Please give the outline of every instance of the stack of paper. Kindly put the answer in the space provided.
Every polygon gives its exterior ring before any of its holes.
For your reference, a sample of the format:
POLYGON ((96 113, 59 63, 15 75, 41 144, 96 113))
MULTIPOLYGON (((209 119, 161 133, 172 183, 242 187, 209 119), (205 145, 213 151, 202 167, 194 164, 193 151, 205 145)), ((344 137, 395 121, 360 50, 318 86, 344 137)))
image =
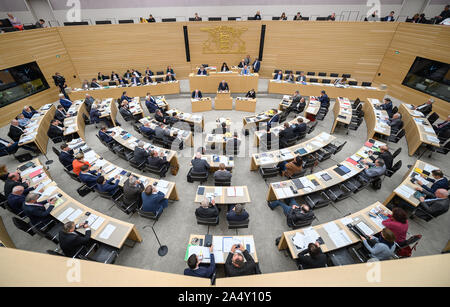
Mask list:
POLYGON ((104 229, 99 236, 100 238, 105 240, 109 239, 109 238, 116 228, 114 225, 108 224, 104 229))
POLYGON ((403 196, 408 199, 409 198, 415 193, 415 190, 405 185, 401 185, 395 189, 394 192, 398 194, 403 196))

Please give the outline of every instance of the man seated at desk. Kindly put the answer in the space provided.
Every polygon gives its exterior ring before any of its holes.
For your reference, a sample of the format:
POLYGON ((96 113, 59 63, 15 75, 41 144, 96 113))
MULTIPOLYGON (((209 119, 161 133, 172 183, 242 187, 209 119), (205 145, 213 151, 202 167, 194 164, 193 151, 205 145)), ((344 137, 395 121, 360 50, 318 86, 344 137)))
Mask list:
POLYGON ((155 136, 155 130, 150 127, 150 123, 143 124, 140 128, 141 133, 145 136, 151 138, 154 134, 155 136))
POLYGON ((145 105, 150 113, 155 113, 158 108, 159 110, 159 107, 156 101, 150 94, 151 93, 147 93, 146 97, 145 98, 145 105))
POLYGON ((309 243, 308 248, 298 254, 298 258, 296 262, 299 269, 310 269, 317 268, 326 267, 327 263, 327 257, 321 250, 319 242, 309 243), (309 254, 309 256, 306 255, 309 254))
POLYGON ((170 130, 164 128, 164 124, 162 123, 158 123, 154 129, 154 137, 158 139, 160 139, 164 141, 167 141, 169 136, 170 136, 170 130))
POLYGON ((307 129, 307 126, 302 117, 298 117, 300 118, 297 118, 297 123, 292 126, 293 127, 293 131, 296 136, 299 136, 305 133, 307 129))
POLYGON ((242 59, 238 65, 238 68, 242 68, 246 65, 245 60, 246 59, 242 59))
POLYGON ((18 120, 15 119, 11 121, 10 129, 9 130, 8 135, 14 142, 18 142, 20 140, 22 133, 23 135, 25 131, 25 127, 20 126, 18 120))
POLYGON ((195 89, 192 93, 192 99, 201 99, 202 97, 202 92, 197 89, 195 89))
POLYGON ((443 136, 448 135, 448 130, 450 130, 450 115, 448 115, 447 119, 439 124, 433 125, 432 126, 437 136, 443 136))
POLYGON ((200 207, 198 207, 195 211, 195 216, 201 218, 215 218, 219 216, 219 212, 220 212, 219 208, 215 205, 215 201, 213 198, 210 203, 209 200, 205 198, 205 199, 202 200, 200 207))
POLYGON ((210 254, 210 263, 208 264, 202 264, 200 259, 199 258, 196 254, 192 254, 188 259, 187 263, 189 268, 184 269, 184 275, 198 277, 210 278, 215 271, 216 267, 215 262, 213 250, 213 246, 212 244, 209 248, 210 254))
POLYGON ((60 93, 62 94, 59 94, 59 103, 64 107, 65 111, 69 111, 68 110, 71 106, 72 105, 72 101, 69 101, 71 100, 65 98, 64 94, 60 93))
POLYGON ((381 110, 385 110, 390 118, 392 118, 393 114, 393 106, 392 102, 390 98, 386 98, 385 97, 384 102, 380 107, 381 110))
POLYGON ((306 82, 306 75, 305 77, 304 72, 300 72, 300 74, 297 78, 296 81, 299 82, 306 82))
POLYGON ((19 185, 17 186, 16 186, 12 189, 12 193, 8 195, 7 199, 7 203, 6 205, 17 215, 21 212, 23 211, 23 203, 24 205, 26 195, 24 186, 19 185))
POLYGON ((419 106, 413 108, 413 109, 418 111, 424 114, 425 118, 426 117, 431 113, 432 109, 432 104, 434 103, 434 99, 433 98, 429 98, 427 102, 419 106))
POLYGON ((279 122, 280 117, 278 113, 278 110, 276 109, 272 109, 273 114, 274 114, 267 123, 267 131, 269 131, 272 126, 273 123, 275 123, 279 122))
POLYGON ((213 129, 212 134, 227 134, 225 133, 229 132, 229 128, 227 126, 226 122, 222 122, 220 127, 213 129))
MULTIPOLYGON (((447 178, 446 178, 441 170, 437 169, 431 171, 432 178, 428 177, 426 180, 431 182, 432 186, 430 187, 426 186, 422 181, 418 180, 417 183, 420 187, 416 187, 416 190, 422 192, 425 190, 431 193, 435 193, 437 189, 445 189, 445 190, 449 189, 449 182, 447 178)), ((425 176, 422 172, 421 176, 425 178, 425 176)))
POLYGON ((285 122, 283 126, 284 126, 284 129, 279 132, 279 145, 281 149, 284 148, 288 147, 288 141, 294 139, 296 136, 294 132, 294 128, 290 126, 291 125, 287 122, 285 122))
POLYGON ((103 176, 98 177, 97 180, 96 190, 101 193, 107 193, 111 196, 113 196, 120 189, 119 185, 120 181, 120 177, 121 176, 117 175, 113 177, 115 178, 111 178, 108 180, 103 176), (116 179, 115 183, 112 182, 116 179))
POLYGON ((59 137, 63 137, 64 139, 64 130, 65 128, 60 127, 61 122, 59 120, 53 119, 52 119, 50 123, 50 126, 48 132, 48 137, 52 139, 59 137))
POLYGON ((261 63, 258 58, 255 58, 255 60, 252 65, 252 68, 254 73, 258 73, 259 72, 261 63))
POLYGON ((250 55, 247 55, 244 59, 244 64, 248 66, 250 65, 251 61, 250 55))
POLYGON ((148 66, 145 71, 145 75, 149 76, 153 76, 154 74, 150 69, 148 66))
POLYGON ((230 71, 229 67, 227 66, 226 62, 223 62, 222 67, 221 65, 221 70, 219 71, 224 72, 230 71))
POLYGON ((450 203, 448 191, 445 189, 437 189, 435 193, 431 193, 426 190, 421 191, 425 194, 425 197, 420 197, 420 203, 417 209, 414 213, 414 215, 426 221, 430 221, 432 217, 436 217, 445 213, 449 210, 449 205, 450 203))
POLYGON ((137 86, 137 85, 141 85, 140 78, 134 75, 133 75, 131 79, 131 84, 137 86))
POLYGON ((227 170, 224 163, 220 163, 219 165, 219 169, 215 172, 214 173, 214 179, 223 180, 227 180, 227 179, 231 180, 232 175, 230 171, 227 170))
POLYGON ((257 266, 252 257, 249 253, 245 248, 244 244, 239 244, 239 248, 235 243, 232 247, 230 252, 226 260, 225 265, 225 272, 226 276, 231 277, 248 275, 257 274, 258 272, 257 266), (243 261, 245 257, 246 262, 243 261))
POLYGON ((375 163, 371 163, 364 160, 362 164, 365 164, 365 169, 363 173, 362 171, 362 175, 367 178, 366 179, 370 180, 374 178, 378 177, 386 173, 386 167, 383 159, 377 158, 379 159, 376 159, 375 163))
POLYGON ((231 154, 234 152, 238 151, 239 148, 242 140, 238 139, 238 134, 239 133, 235 132, 233 134, 233 137, 226 140, 226 152, 227 154, 231 154))
POLYGON ((123 100, 119 109, 119 113, 123 116, 124 119, 129 118, 133 118, 133 114, 132 113, 129 109, 129 106, 127 101, 125 99, 124 102, 123 100))
POLYGON ((39 202, 37 202, 41 195, 37 193, 30 193, 26 196, 23 208, 24 213, 30 220, 31 225, 35 226, 39 225, 41 227, 52 221, 52 217, 50 213, 54 208, 54 203, 56 202, 56 198, 54 198, 39 202), (48 202, 50 204, 47 209, 45 206, 48 202))
POLYGON ((132 69, 132 76, 134 76, 138 77, 138 78, 142 76, 142 74, 138 71, 134 69, 132 69))
POLYGON ((153 82, 150 76, 149 75, 145 75, 142 81, 142 84, 146 84, 144 85, 151 84, 153 82))
POLYGON ((17 186, 21 186, 25 189, 24 193, 26 194, 35 188, 29 187, 30 180, 25 180, 21 178, 20 173, 16 171, 8 174, 7 179, 5 182, 4 187, 4 194, 5 196, 9 196, 12 192, 13 188, 17 186))
POLYGON ((391 127, 392 132, 396 132, 395 133, 403 127, 403 122, 401 118, 401 114, 400 113, 396 113, 391 117, 393 118, 389 120, 387 124, 391 127))
POLYGON ((369 155, 372 155, 379 156, 377 157, 383 159, 384 162, 387 170, 392 170, 393 160, 394 159, 387 145, 383 145, 379 147, 380 151, 378 152, 379 151, 372 152, 374 151, 369 150, 369 155))
POLYGON ((295 200, 295 198, 290 198, 283 200, 278 200, 267 203, 270 209, 273 210, 277 207, 281 205, 283 212, 287 218, 287 223, 290 227, 301 222, 314 219, 314 214, 310 207, 305 204, 299 205, 295 200))
POLYGON ((101 121, 102 121, 108 126, 110 126, 110 124, 107 118, 105 117, 100 118, 102 114, 101 113, 98 109, 98 107, 95 103, 94 105, 92 105, 89 115, 90 115, 90 122, 93 123, 97 124, 101 121))
POLYGON ((82 165, 80 169, 79 177, 80 181, 87 185, 87 186, 91 188, 96 186, 97 184, 97 179, 102 175, 102 171, 100 169, 98 172, 94 170, 89 170, 91 166, 87 165, 82 165))
POLYGON ((63 122, 66 117, 70 117, 65 111, 63 106, 62 105, 58 105, 54 117, 54 119, 60 120, 58 121, 63 122))
POLYGON ((87 112, 89 113, 93 104, 94 104, 95 100, 91 95, 87 93, 86 96, 85 100, 84 101, 86 108, 87 112))
POLYGON ((120 79, 119 75, 113 71, 111 73, 110 79, 115 81, 120 79))
POLYGON ((158 156, 158 152, 153 150, 148 158, 148 162, 147 162, 150 167, 154 167, 155 168, 160 169, 163 167, 165 167, 166 171, 168 168, 170 163, 167 160, 164 154, 164 152, 161 152, 158 156))
POLYGON ((249 75, 250 73, 250 71, 247 65, 243 65, 245 66, 241 69, 240 75, 249 75))
POLYGON ((163 192, 157 190, 156 186, 149 184, 141 194, 142 200, 142 206, 141 210, 145 212, 153 212, 157 217, 161 215, 164 209, 168 207, 168 201, 165 197, 163 192))
POLYGON ((207 73, 207 72, 204 66, 200 66, 199 71, 198 69, 197 75, 205 75, 206 77, 207 73))
POLYGON ((197 152, 193 160, 191 160, 192 168, 192 172, 197 173, 206 173, 209 171, 210 167, 209 163, 206 160, 202 159, 202 154, 199 152, 197 152))
POLYGON ((98 83, 96 78, 93 78, 91 83, 90 86, 92 88, 101 88, 102 86, 98 83))
POLYGON ((125 205, 128 206, 132 205, 134 203, 138 204, 139 208, 142 202, 141 199, 141 194, 144 190, 145 188, 141 181, 135 176, 131 175, 125 182, 123 186, 123 195, 122 200, 125 205))
POLYGON ((84 246, 86 247, 90 240, 91 236, 91 230, 88 224, 76 224, 72 221, 70 221, 64 224, 64 228, 59 233, 59 244, 65 256, 70 257, 74 257, 79 250, 84 246), (74 231, 83 227, 85 231, 85 235, 82 235, 74 231))
MULTIPOLYGON (((23 114, 25 118, 30 119, 32 118, 34 114, 38 113, 37 111, 33 109, 29 106, 25 106, 22 111, 22 115, 23 114)), ((62 94, 58 96, 60 97, 63 97, 65 96, 62 94)), ((70 103, 69 108, 72 102, 69 100, 68 100, 70 103)), ((61 98, 60 99, 61 102, 61 98)), ((64 100, 66 100, 65 98, 64 100)))
POLYGON ((294 72, 291 72, 286 76, 285 81, 294 83, 295 81, 295 77, 293 73, 294 72))
POLYGON ((168 67, 167 65, 166 74, 170 74, 169 73, 172 75, 175 75, 174 71, 171 67, 170 64, 168 67))
POLYGON ((67 169, 71 170, 73 161, 75 159, 74 155, 74 151, 65 143, 64 143, 60 146, 61 150, 59 156, 59 160, 63 166, 67 169))
POLYGON ((148 159, 149 155, 148 151, 144 149, 144 142, 141 141, 140 140, 134 150, 134 155, 132 161, 138 165, 140 165, 147 162, 147 157, 148 159))
POLYGON ((226 80, 222 80, 218 87, 218 91, 220 92, 225 91, 229 91, 229 87, 227 82, 224 81, 226 80))
POLYGON ((325 108, 328 109, 330 105, 330 100, 325 91, 326 90, 322 90, 321 93, 320 97, 319 95, 320 106, 321 108, 325 108))
POLYGON ((249 217, 249 215, 247 211, 245 210, 243 205, 241 204, 235 204, 237 205, 233 205, 229 206, 229 209, 226 216, 228 222, 229 221, 235 221, 237 222, 242 221, 246 221, 249 217))
POLYGON ((254 89, 250 89, 252 90, 248 91, 245 97, 248 98, 254 99, 256 98, 256 94, 254 89))
POLYGON ((16 117, 15 119, 18 120, 20 126, 25 127, 30 123, 30 119, 25 117, 23 113, 19 113, 16 117))
POLYGON ((131 97, 127 96, 127 92, 125 91, 124 90, 120 99, 121 104, 125 99, 127 102, 131 102, 133 99, 131 97))
POLYGON ((283 79, 283 75, 281 71, 282 70, 278 71, 277 75, 276 73, 275 75, 273 79, 273 80, 282 81, 283 79))
POLYGON ((165 79, 166 82, 172 81, 176 81, 176 79, 174 75, 169 72, 168 72, 165 79))
MULTIPOLYGON (((15 154, 18 150, 19 149, 18 142, 10 142, 4 139, 0 138, 0 156, 4 156, 10 154, 15 154)), ((35 152, 36 152, 36 149, 25 145, 23 145, 19 148, 30 151, 35 152)))

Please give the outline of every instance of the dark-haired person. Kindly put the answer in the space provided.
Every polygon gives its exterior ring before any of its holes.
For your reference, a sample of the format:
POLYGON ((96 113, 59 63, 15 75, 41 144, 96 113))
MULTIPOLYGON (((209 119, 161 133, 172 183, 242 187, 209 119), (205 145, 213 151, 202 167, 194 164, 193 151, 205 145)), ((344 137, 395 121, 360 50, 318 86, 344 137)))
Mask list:
POLYGON ((257 268, 256 264, 254 260, 247 250, 246 250, 244 245, 240 244, 238 248, 236 244, 234 244, 231 249, 230 253, 229 253, 225 263, 225 272, 227 277, 242 276, 256 274, 257 272, 257 268), (244 263, 244 257, 246 261, 244 263))
POLYGON ((124 90, 120 99, 121 104, 125 99, 127 102, 131 102, 133 99, 131 97, 127 96, 127 92, 125 91, 124 90))
POLYGON ((222 72, 226 72, 230 70, 226 63, 227 62, 223 62, 222 66, 220 71, 222 72))
POLYGON ((93 78, 91 83, 90 86, 92 88, 101 88, 102 86, 98 83, 96 78, 93 78))
POLYGON ((79 177, 80 181, 87 185, 88 187, 92 188, 96 186, 97 184, 97 180, 101 175, 101 170, 98 172, 94 170, 89 170, 90 166, 86 165, 82 165, 80 169, 79 177))
POLYGON ((148 19, 147 20, 148 23, 155 22, 156 22, 155 18, 151 15, 153 14, 150 14, 148 19))
POLYGON ((47 27, 43 24, 45 24, 45 20, 43 19, 38 19, 40 20, 35 23, 36 28, 44 28, 47 27))
POLYGON ((270 202, 266 202, 271 210, 274 210, 276 207, 281 206, 284 214, 286 217, 288 226, 290 226, 301 221, 311 220, 314 216, 313 212, 309 206, 305 204, 300 205, 296 202, 294 198, 290 198, 283 200, 278 200, 270 202))
POLYGON ((361 237, 364 247, 369 251, 371 257, 376 258, 381 261, 383 260, 387 260, 392 258, 394 254, 396 245, 395 244, 396 237, 392 231, 388 228, 384 228, 381 233, 381 235, 379 238, 370 236, 370 238, 375 244, 371 246, 364 237, 361 237))
POLYGON ((146 212, 152 212, 158 216, 162 214, 163 210, 168 207, 168 201, 165 197, 163 192, 157 190, 156 186, 149 184, 141 194, 142 198, 142 210, 146 212))
POLYGON ((256 98, 256 94, 254 89, 250 89, 252 90, 248 91, 245 97, 248 98, 256 99, 254 98, 256 98))
POLYGON ((248 219, 249 217, 249 215, 247 211, 245 210, 243 205, 241 204, 237 204, 235 205, 230 207, 229 211, 227 213, 226 217, 228 221, 244 221, 248 219))
POLYGON ((423 191, 426 197, 420 197, 419 200, 420 201, 419 205, 414 213, 414 215, 418 217, 427 221, 431 220, 432 217, 436 217, 445 213, 449 210, 449 206, 450 202, 449 197, 449 192, 445 189, 438 189, 435 193, 431 193, 425 190, 423 191))
POLYGON ((293 20, 298 20, 296 21, 301 20, 302 20, 302 16, 300 12, 296 12, 298 13, 294 16, 293 20))
POLYGON ((282 12, 281 17, 280 15, 280 20, 287 20, 287 16, 286 16, 285 12, 282 12))
POLYGON ((399 207, 395 207, 392 211, 392 215, 387 215, 388 219, 384 220, 382 223, 382 225, 391 230, 395 236, 395 242, 398 243, 405 241, 406 239, 407 232, 409 225, 408 226, 407 213, 403 209, 399 207))
POLYGON ((209 265, 207 264, 201 264, 201 260, 196 254, 192 254, 188 259, 187 263, 189 268, 184 269, 184 275, 198 277, 210 278, 211 276, 214 272, 216 268, 214 255, 213 250, 213 246, 212 244, 209 248, 210 254, 210 261, 209 265))
POLYGON ((282 163, 282 166, 280 167, 281 173, 284 176, 288 178, 302 171, 303 169, 303 162, 301 156, 296 156, 293 161, 286 163, 282 163))
POLYGON ((202 92, 197 89, 195 89, 192 93, 191 97, 193 98, 191 99, 201 99, 202 97, 202 92))
POLYGON ((380 109, 385 110, 390 118, 392 118, 393 114, 393 106, 392 102, 390 98, 386 98, 385 97, 384 102, 381 106, 380 104, 380 109))
MULTIPOLYGON (((294 134, 297 136, 299 136, 305 133, 307 129, 307 126, 302 117, 298 117, 297 119, 297 123, 295 124, 293 124, 294 134)), ((302 99, 304 100, 303 96, 302 99)), ((302 103, 301 101, 300 104, 302 103)), ((303 107, 304 109, 304 106, 303 107)))
POLYGON ((64 128, 63 128, 59 126, 61 122, 59 120, 53 119, 52 121, 51 119, 50 126, 48 132, 48 137, 52 139, 56 138, 57 137, 63 137, 64 139, 64 128))
POLYGON ((63 166, 67 169, 72 170, 72 164, 74 159, 74 151, 65 143, 64 143, 60 145, 61 150, 59 156, 59 160, 63 166))
POLYGON ((170 67, 172 66, 167 66, 166 73, 167 74, 171 73, 169 74, 174 75, 175 75, 174 70, 170 67))
POLYGON ((296 261, 299 268, 304 269, 310 269, 317 268, 326 267, 327 263, 327 257, 322 251, 318 242, 313 243, 309 243, 308 248, 304 250, 298 254, 298 258, 296 261))
POLYGON ((335 13, 330 14, 332 15, 327 16, 327 21, 335 21, 335 13))
POLYGON ((391 170, 393 165, 393 156, 389 150, 388 146, 387 145, 383 145, 379 147, 380 151, 378 152, 379 151, 372 152, 374 151, 369 150, 369 155, 373 155, 377 156, 382 159, 383 159, 384 162, 387 170, 391 170))
POLYGON ((37 193, 30 193, 26 196, 23 208, 24 214, 30 219, 30 223, 34 226, 43 226, 52 220, 50 213, 53 209, 56 198, 52 198, 41 202, 37 202, 41 195, 37 193), (50 204, 47 209, 45 206, 46 203, 50 204))
POLYGON ((384 17, 382 20, 382 21, 386 21, 391 22, 395 21, 394 12, 395 11, 391 11, 388 16, 384 17))
POLYGON ((443 21, 448 18, 450 18, 450 5, 446 5, 444 9, 440 14, 441 15, 436 16, 437 23, 443 21))
POLYGON ((254 20, 261 20, 261 15, 260 11, 257 11, 254 17, 254 20))
MULTIPOLYGON (((427 180, 433 183, 431 187, 424 185, 422 181, 418 180, 417 183, 421 187, 416 187, 416 190, 423 192, 423 190, 425 190, 431 193, 435 193, 437 189, 449 189, 449 184, 448 180, 444 175, 442 171, 438 169, 436 169, 431 172, 432 178, 428 177, 427 180)), ((421 176, 424 177, 423 173, 421 176)))
POLYGON ((199 71, 198 69, 197 75, 205 75, 206 77, 207 73, 207 72, 204 66, 200 66, 199 71))
POLYGON ((283 79, 283 75, 280 69, 275 75, 273 79, 273 80, 282 81, 283 79))
POLYGON ((325 108, 328 109, 330 105, 330 99, 327 95, 324 89, 323 91, 322 89, 321 94, 319 97, 320 105, 321 108, 325 108))
POLYGON ((254 73, 258 73, 259 72, 261 63, 257 57, 256 57, 252 65, 252 68, 254 73))
POLYGON ((54 118, 60 121, 60 122, 64 122, 64 119, 69 116, 64 109, 65 108, 61 105, 58 105, 55 113, 54 118))
POLYGON ((97 180, 97 184, 96 189, 100 192, 105 193, 109 193, 111 196, 115 194, 119 189, 120 176, 116 175, 115 177, 108 180, 103 176, 98 177, 97 180), (114 179, 117 180, 113 184, 114 179))
POLYGON ((59 244, 65 256, 69 257, 73 257, 82 247, 87 245, 91 237, 91 230, 88 224, 76 224, 71 221, 64 224, 64 228, 59 233, 59 244), (82 235, 74 231, 81 228, 85 229, 85 235, 82 235))

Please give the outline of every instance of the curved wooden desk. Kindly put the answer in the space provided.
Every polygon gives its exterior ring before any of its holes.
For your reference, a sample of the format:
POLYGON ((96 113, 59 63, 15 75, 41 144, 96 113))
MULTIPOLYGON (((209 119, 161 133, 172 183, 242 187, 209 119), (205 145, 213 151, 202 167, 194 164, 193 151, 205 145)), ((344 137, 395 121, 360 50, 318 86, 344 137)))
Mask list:
POLYGON ((364 118, 366 122, 367 130, 367 136, 370 138, 374 138, 376 134, 383 135, 389 137, 391 133, 391 127, 386 123, 389 119, 388 113, 384 110, 379 110, 374 107, 381 105, 380 100, 373 98, 367 98, 367 101, 363 103, 364 118))
POLYGON ((64 119, 64 128, 65 126, 64 136, 71 135, 73 134, 75 136, 72 138, 77 138, 79 137, 85 140, 85 122, 83 116, 83 114, 89 118, 89 114, 87 113, 86 106, 83 100, 76 100, 69 109, 67 113, 70 114, 77 114, 74 116, 68 117, 64 119))
POLYGON ((351 103, 349 99, 345 97, 337 97, 333 108, 333 111, 335 118, 332 128, 330 133, 333 133, 338 123, 341 123, 345 125, 349 125, 351 121, 352 115, 352 107, 351 103))
MULTIPOLYGON (((260 141, 263 136, 267 135, 267 131, 265 130, 254 131, 254 146, 259 147, 260 141)), ((280 132, 284 130, 284 128, 285 130, 284 123, 270 129, 270 133, 272 133, 277 139, 278 137, 280 132)), ((298 118, 302 118, 303 119, 303 123, 307 124, 311 121, 310 120, 302 116, 298 116, 288 122, 290 125, 297 124, 298 122, 298 118)))

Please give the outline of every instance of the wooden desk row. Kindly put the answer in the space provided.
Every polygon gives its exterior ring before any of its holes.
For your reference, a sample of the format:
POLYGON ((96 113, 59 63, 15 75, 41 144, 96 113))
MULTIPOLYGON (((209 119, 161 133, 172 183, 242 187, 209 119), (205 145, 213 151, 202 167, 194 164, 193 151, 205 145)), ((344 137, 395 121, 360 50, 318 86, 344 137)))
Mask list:
POLYGON ((79 137, 85 140, 85 122, 83 116, 83 114, 89 118, 89 114, 87 112, 84 100, 76 100, 68 110, 68 114, 74 114, 76 115, 65 118, 64 123, 63 122, 65 128, 64 132, 64 136, 73 135, 75 139, 79 137))
MULTIPOLYGON (((343 78, 341 77, 322 76, 314 75, 304 75, 307 82, 312 82, 309 80, 314 79, 315 79, 319 81, 328 80, 330 80, 330 83, 333 84, 336 80, 340 80, 343 78)), ((289 74, 285 73, 283 75, 283 81, 289 82, 286 80, 285 80, 288 75, 289 77, 289 74)), ((352 78, 347 78, 347 82, 348 82, 352 81, 357 82, 357 80, 352 78)), ((300 82, 296 80, 300 75, 298 74, 293 74, 294 78, 295 81, 300 82)), ((272 73, 272 80, 276 80, 274 78, 276 74, 277 73, 272 73)))
MULTIPOLYGON (((254 132, 254 146, 259 147, 260 142, 261 138, 265 137, 268 133, 267 130, 260 130, 254 132)), ((285 129, 284 124, 284 123, 281 124, 275 127, 272 127, 269 131, 272 135, 278 138, 280 132, 284 130, 285 129)), ((303 119, 303 123, 307 124, 311 121, 310 120, 302 116, 298 116, 288 122, 290 126, 295 125, 293 124, 298 124, 298 119, 301 118, 303 119)))
POLYGON ((389 137, 391 133, 391 128, 387 123, 389 119, 388 113, 384 110, 380 110, 376 109, 376 106, 380 106, 381 104, 379 100, 374 98, 367 98, 367 101, 363 103, 364 118, 366 123, 367 129, 367 134, 368 138, 374 138, 376 134, 383 135, 389 137))
POLYGON ((230 71, 228 72, 212 72, 208 75, 198 75, 193 73, 189 74, 190 93, 197 89, 204 93, 216 93, 220 82, 224 79, 228 84, 229 88, 232 92, 239 93, 247 93, 250 89, 254 89, 256 93, 258 89, 258 84, 259 74, 241 75, 237 72, 230 71))
POLYGON ((278 247, 279 250, 289 249, 290 254, 293 259, 298 259, 298 253, 307 248, 309 243, 315 243, 317 239, 321 238, 323 242, 320 246, 321 250, 325 253, 357 243, 361 241, 360 237, 351 231, 346 225, 351 224, 354 226, 358 225, 360 230, 364 230, 365 235, 373 235, 381 232, 384 227, 382 224, 383 219, 376 214, 378 210, 388 214, 392 213, 382 203, 376 202, 368 207, 343 218, 334 221, 319 225, 290 231, 283 232, 278 247), (370 216, 370 212, 374 217, 370 216))
POLYGON ((205 198, 210 200, 214 199, 217 205, 240 204, 250 203, 251 201, 248 190, 247 186, 198 186, 196 193, 195 199, 194 201, 198 203, 202 202, 205 198))
POLYGON ((302 143, 286 148, 279 150, 274 150, 274 151, 252 154, 251 164, 250 169, 252 171, 258 170, 259 167, 272 166, 277 164, 283 161, 290 161, 294 159, 297 155, 301 156, 305 156, 313 153, 319 150, 328 145, 337 138, 325 132, 323 132, 315 137, 302 143))
POLYGON ((265 122, 269 121, 271 118, 277 114, 280 114, 281 112, 280 110, 272 109, 253 115, 249 116, 245 116, 243 119, 243 125, 244 129, 248 129, 254 126, 257 130, 259 128, 259 124, 265 122))
POLYGON ((116 100, 112 98, 104 98, 98 103, 96 103, 98 109, 101 114, 100 118, 106 118, 111 121, 112 125, 116 127, 116 119, 118 111, 116 100))
POLYGON ((341 183, 355 176, 364 170, 364 168, 356 162, 362 159, 368 159, 369 157, 368 151, 374 149, 386 144, 378 141, 370 140, 374 143, 368 141, 360 150, 339 164, 313 174, 296 179, 283 181, 279 182, 271 183, 267 197, 267 200, 271 201, 279 199, 285 199, 293 197, 297 197, 324 190, 341 183), (340 168, 339 172, 347 171, 345 174, 341 175, 337 172, 337 168, 340 168), (316 181, 317 185, 312 182, 312 179, 316 181))
POLYGON ((408 144, 408 152, 411 157, 422 145, 431 145, 436 147, 440 147, 439 140, 432 126, 429 122, 427 118, 421 117, 418 112, 414 112, 410 109, 408 105, 401 104, 399 108, 399 112, 402 116, 402 119, 404 123, 404 127, 406 139, 408 144))
POLYGON ((48 137, 48 132, 50 125, 50 123, 54 116, 56 109, 53 104, 46 104, 38 110, 39 114, 35 114, 30 121, 21 137, 20 137, 18 145, 21 146, 33 143, 41 152, 45 155, 47 151, 48 137))
MULTIPOLYGON (((49 213, 55 218, 62 223, 70 221, 77 223, 83 223, 88 220, 91 230, 91 238, 95 240, 116 248, 120 249, 123 245, 126 239, 141 242, 142 238, 134 224, 128 223, 111 217, 86 206, 71 197, 58 187, 37 159, 31 161, 34 165, 22 171, 21 174, 22 178, 30 180, 32 186, 36 188, 35 191, 43 191, 38 201, 49 199, 55 197, 57 198, 54 209, 49 213), (41 169, 41 174, 31 178, 30 176, 41 169), (89 212, 89 217, 85 214, 89 212)), ((77 231, 83 234, 85 233, 84 229, 78 229, 77 231)))
MULTIPOLYGON (((219 169, 220 164, 222 163, 225 165, 226 169, 230 171, 231 173, 234 166, 234 156, 230 155, 230 156, 211 154, 204 154, 206 155, 202 155, 201 159, 205 160, 210 166, 209 172, 212 173, 219 169)), ((195 154, 192 158, 193 159, 195 158, 195 154)))
POLYGON ((156 83, 146 85, 134 86, 107 86, 100 88, 91 88, 86 90, 79 88, 72 89, 70 93, 71 99, 84 99, 86 94, 89 94, 95 97, 100 99, 112 97, 116 97, 118 98, 122 96, 123 91, 126 91, 128 96, 132 97, 137 96, 141 97, 145 97, 149 92, 153 95, 178 94, 180 93, 179 81, 174 81, 170 82, 166 82, 156 83))
POLYGON ((144 117, 139 120, 140 123, 144 124, 149 124, 151 129, 155 129, 155 127, 160 125, 162 124, 162 129, 169 132, 170 136, 173 136, 176 131, 177 135, 177 138, 181 140, 182 142, 188 146, 193 147, 194 142, 193 139, 193 133, 189 130, 183 130, 179 129, 174 126, 171 127, 168 125, 163 124, 157 121, 153 118, 149 117, 144 117))
POLYGON ((177 109, 170 109, 165 112, 171 116, 177 116, 179 120, 188 123, 190 126, 199 127, 201 132, 204 130, 204 116, 202 115, 197 115, 189 113, 183 112, 177 109))
POLYGON ((352 117, 352 107, 351 103, 349 99, 345 97, 338 97, 335 102, 333 109, 333 111, 335 118, 332 128, 330 133, 333 133, 338 123, 341 123, 345 125, 349 125, 351 121, 352 117))
POLYGON ((320 90, 325 90, 327 94, 330 98, 342 97, 346 97, 352 100, 354 100, 359 97, 373 97, 382 100, 386 94, 386 90, 382 90, 374 87, 350 86, 336 86, 332 84, 302 82, 290 83, 292 82, 269 80, 268 93, 291 95, 297 90, 299 91, 302 96, 312 96, 320 94, 320 90))

